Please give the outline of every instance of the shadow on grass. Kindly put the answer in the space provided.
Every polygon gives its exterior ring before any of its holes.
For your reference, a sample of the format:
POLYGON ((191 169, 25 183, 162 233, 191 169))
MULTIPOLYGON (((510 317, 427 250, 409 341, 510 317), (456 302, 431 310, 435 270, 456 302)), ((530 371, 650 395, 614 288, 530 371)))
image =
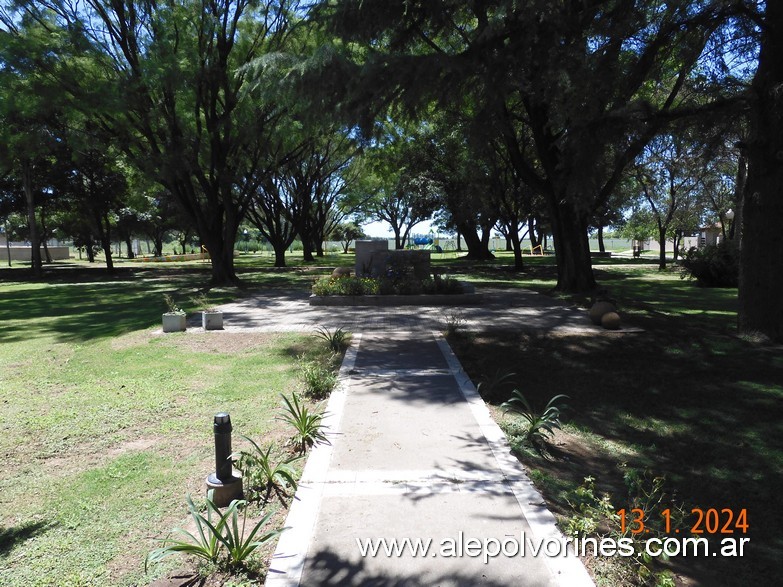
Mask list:
MULTIPOLYGON (((554 336, 508 332, 483 333, 472 340, 454 340, 454 348, 474 382, 500 368, 511 366, 519 374, 516 385, 533 405, 544 405, 555 393, 568 393, 570 409, 563 419, 582 429, 635 451, 638 456, 632 465, 666 475, 681 501, 692 507, 740 510, 747 507, 752 542, 758 546, 741 560, 720 557, 710 562, 714 568, 738 577, 736 584, 748 584, 762 577, 773 583, 774 570, 779 563, 775 554, 783 549, 780 517, 768 514, 783 507, 780 490, 783 455, 783 359, 778 352, 724 336, 689 330, 674 333, 663 331, 615 337, 554 336)), ((600 478, 605 471, 584 469, 584 473, 600 478)), ((615 503, 618 509, 628 504, 615 503)))
MULTIPOLYGON (((161 294, 167 291, 175 294, 179 290, 195 287, 200 281, 197 276, 182 272, 155 274, 149 279, 146 272, 139 276, 127 270, 108 277, 102 272, 71 269, 58 271, 44 282, 18 283, 4 287, 0 293, 0 303, 6 310, 6 319, 0 323, 0 335, 5 342, 28 340, 39 335, 52 335, 60 341, 82 341, 119 335, 131 331, 147 328, 160 322, 160 317, 166 308, 161 294)), ((188 301, 181 295, 176 301, 183 303, 188 301)))
POLYGON ((0 557, 5 557, 12 551, 14 547, 43 533, 53 527, 55 524, 43 521, 26 523, 10 528, 0 528, 0 557))

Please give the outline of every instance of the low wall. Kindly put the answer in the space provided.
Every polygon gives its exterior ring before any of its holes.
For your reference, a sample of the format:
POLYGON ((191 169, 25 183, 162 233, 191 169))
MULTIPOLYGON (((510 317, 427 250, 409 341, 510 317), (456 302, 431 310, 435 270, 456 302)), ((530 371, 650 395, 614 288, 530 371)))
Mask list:
POLYGON ((155 257, 149 257, 139 256, 135 257, 135 260, 141 262, 176 262, 198 260, 205 260, 210 258, 208 253, 198 253, 196 254, 170 255, 155 257))
MULTIPOLYGON (((7 262, 9 259, 9 250, 10 252, 10 260, 15 261, 32 262, 32 247, 26 247, 11 246, 10 249, 4 246, 0 248, 0 260, 7 262)), ((70 249, 66 246, 48 246, 49 254, 52 260, 66 260, 70 258, 70 249)), ((47 258, 45 252, 42 246, 41 251, 42 260, 47 258)))

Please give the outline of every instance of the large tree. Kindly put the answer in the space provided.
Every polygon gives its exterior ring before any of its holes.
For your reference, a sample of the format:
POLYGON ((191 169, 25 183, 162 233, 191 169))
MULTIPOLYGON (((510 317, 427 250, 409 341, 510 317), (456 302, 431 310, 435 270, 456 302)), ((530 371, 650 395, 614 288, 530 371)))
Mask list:
POLYGON ((342 104, 372 118, 390 104, 402 110, 419 112, 433 101, 452 104, 468 99, 482 110, 506 145, 518 177, 545 198, 555 242, 559 288, 570 292, 594 288, 587 232, 592 215, 610 198, 625 168, 670 120, 719 104, 721 86, 710 83, 709 67, 700 67, 706 59, 720 59, 722 28, 730 2, 652 1, 621 1, 553 2, 549 0, 489 0, 468 3, 445 0, 417 3, 400 0, 345 0, 321 3, 320 17, 352 52, 333 49, 333 71, 350 73, 334 82, 350 90, 342 104))
POLYGON ((783 218, 783 98, 783 2, 766 1, 763 14, 750 13, 757 20, 762 32, 761 50, 758 59, 758 69, 752 85, 754 102, 750 123, 750 136, 745 146, 748 163, 747 181, 742 212, 742 227, 740 261, 739 306, 739 329, 748 333, 761 333, 778 342, 783 341, 783 241, 780 234, 783 218))
POLYGON ((298 3, 291 0, 192 0, 180 3, 162 3, 125 0, 87 0, 82 3, 30 0, 19 3, 23 13, 42 22, 56 19, 52 34, 69 38, 84 52, 84 58, 60 61, 47 71, 86 113, 113 135, 130 160, 162 184, 192 220, 211 257, 213 283, 237 282, 233 260, 236 233, 264 173, 260 171, 271 163, 266 147, 282 112, 278 104, 257 92, 257 84, 250 84, 244 67, 260 56, 283 50, 291 34, 298 3))

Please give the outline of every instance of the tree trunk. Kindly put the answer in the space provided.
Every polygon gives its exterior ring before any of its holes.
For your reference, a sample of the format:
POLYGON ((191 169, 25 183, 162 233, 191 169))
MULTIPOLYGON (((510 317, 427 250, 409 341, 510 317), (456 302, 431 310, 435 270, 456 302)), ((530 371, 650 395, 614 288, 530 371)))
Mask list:
POLYGON ((524 264, 522 255, 521 240, 518 231, 511 230, 510 239, 512 245, 512 249, 514 254, 514 267, 516 271, 524 271, 524 264))
MULTIPOLYGON (((558 201, 550 206, 557 267, 558 280, 556 288, 561 292, 578 293, 587 292, 595 289, 596 285, 592 269, 587 228, 588 224, 587 219, 576 211, 573 206, 566 201, 558 201)), ((550 198, 550 205, 555 198, 550 198)))
POLYGON ((597 236, 599 248, 599 252, 604 253, 606 252, 604 240, 604 226, 600 225, 597 232, 597 236))
POLYGON ((102 248, 104 252, 106 265, 108 272, 113 272, 114 268, 112 255, 110 224, 107 214, 102 217, 104 218, 98 217, 97 220, 100 231, 100 239, 102 248))
POLYGON ((461 239, 461 235, 460 231, 456 231, 456 251, 462 251, 461 239))
POLYGON ((398 227, 393 225, 393 229, 395 240, 395 250, 399 250, 403 248, 403 243, 401 239, 401 229, 398 227))
POLYGON ((153 237, 154 249, 154 256, 159 257, 163 255, 163 237, 153 237))
POLYGON ((131 236, 127 236, 125 239, 126 248, 127 252, 127 258, 131 260, 135 258, 135 253, 134 255, 132 244, 132 240, 131 236))
POLYGON ((666 270, 666 254, 665 250, 666 246, 666 227, 659 225, 659 270, 666 270))
MULTIPOLYGON (((234 238, 228 237, 223 238, 219 235, 211 234, 203 234, 202 238, 206 244, 210 256, 211 266, 211 277, 210 281, 211 285, 237 285, 239 281, 235 272, 234 265, 234 238)), ((231 234, 227 228, 227 234, 231 234)))
POLYGON ((27 207, 27 211, 31 249, 31 266, 34 277, 42 277, 42 260, 40 248, 40 241, 38 233, 35 211, 34 195, 32 184, 32 165, 28 159, 22 162, 22 170, 23 186, 27 207))
POLYGON ((275 254, 275 260, 274 267, 286 267, 286 259, 285 257, 287 248, 284 243, 271 243, 275 254))
POLYGON ((537 247, 541 245, 540 234, 538 233, 538 229, 535 217, 531 216, 528 219, 528 233, 531 244, 531 249, 535 249, 537 247))
POLYGON ((12 267, 11 255, 10 244, 10 236, 8 230, 7 222, 5 223, 4 224, 5 230, 4 230, 6 237, 6 243, 7 255, 8 267, 12 267))
POLYGON ((780 229, 783 217, 783 96, 779 90, 783 79, 783 2, 766 2, 766 27, 762 29, 762 39, 757 71, 752 86, 756 101, 751 117, 746 195, 742 212, 743 225, 741 238, 739 296, 739 330, 745 333, 761 333, 775 341, 783 341, 783 247, 780 229))
POLYGON ((514 250, 512 238, 510 232, 514 232, 510 230, 509 234, 505 235, 505 249, 508 253, 509 252, 514 250))
POLYGON ((488 238, 485 243, 483 238, 478 236, 478 232, 474 227, 462 226, 460 230, 468 250, 468 253, 465 258, 468 259, 481 261, 494 259, 496 257, 488 250, 488 238))
POLYGON ((313 253, 312 243, 311 243, 309 238, 302 237, 303 257, 304 262, 311 262, 315 260, 313 253))
POLYGON ((745 154, 740 154, 738 162, 738 169, 735 184, 735 217, 732 222, 729 237, 733 242, 733 244, 738 250, 741 249, 743 213, 743 204, 746 191, 747 175, 748 163, 745 154))

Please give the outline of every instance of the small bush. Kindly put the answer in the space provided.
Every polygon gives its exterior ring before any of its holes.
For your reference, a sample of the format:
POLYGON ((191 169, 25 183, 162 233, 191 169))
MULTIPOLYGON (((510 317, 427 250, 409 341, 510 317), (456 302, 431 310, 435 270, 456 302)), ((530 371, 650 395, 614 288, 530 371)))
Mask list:
POLYGON ((554 429, 561 428, 560 416, 561 410, 565 407, 562 403, 563 400, 568 399, 568 395, 560 394, 552 397, 540 413, 534 410, 519 390, 514 390, 511 399, 503 403, 500 407, 507 412, 512 412, 521 416, 528 426, 523 439, 535 447, 542 447, 548 438, 554 435, 554 429))
POLYGON ((351 334, 342 328, 338 328, 332 331, 325 327, 320 326, 316 328, 316 335, 324 340, 328 343, 330 350, 334 353, 340 353, 350 346, 351 334))
POLYGON ((301 376, 305 386, 305 395, 315 399, 322 399, 328 396, 337 383, 337 376, 330 366, 317 361, 303 362, 301 369, 301 376))
POLYGON ((245 532, 247 513, 246 502, 242 500, 234 500, 223 513, 213 502, 214 490, 209 490, 206 502, 207 513, 206 518, 201 514, 189 494, 187 498, 188 510, 197 530, 197 534, 178 528, 166 538, 161 540, 162 546, 149 552, 145 560, 145 573, 151 563, 155 564, 176 553, 194 556, 208 562, 217 563, 219 567, 232 568, 243 566, 250 555, 257 549, 276 537, 285 529, 273 530, 259 536, 260 529, 271 520, 273 512, 269 512, 258 522, 253 527, 249 533, 245 532), (243 519, 240 527, 238 511, 243 508, 243 519), (225 561, 220 561, 221 554, 225 550, 225 561))
POLYGON ((301 457, 285 458, 279 462, 274 462, 272 454, 272 446, 263 449, 249 437, 243 436, 253 446, 250 451, 241 451, 231 457, 237 457, 236 466, 242 473, 247 494, 257 498, 266 492, 267 496, 272 490, 285 491, 287 487, 297 490, 296 472, 292 464, 301 457))
POLYGON ((361 295, 371 295, 379 293, 379 284, 377 280, 371 278, 357 277, 343 277, 339 278, 325 277, 316 281, 312 287, 312 293, 319 296, 346 295, 356 296, 361 295))
POLYGON ((310 446, 320 443, 329 443, 328 439, 322 431, 322 422, 325 414, 321 412, 314 412, 309 410, 306 405, 301 402, 295 392, 290 399, 283 395, 282 397, 284 404, 281 415, 279 419, 291 425, 296 432, 292 439, 297 446, 300 454, 304 454, 310 446))
POLYGON ((729 241, 725 241, 719 244, 698 248, 692 247, 681 261, 682 269, 681 277, 695 278, 700 286, 709 287, 738 287, 739 263, 737 248, 729 241))

